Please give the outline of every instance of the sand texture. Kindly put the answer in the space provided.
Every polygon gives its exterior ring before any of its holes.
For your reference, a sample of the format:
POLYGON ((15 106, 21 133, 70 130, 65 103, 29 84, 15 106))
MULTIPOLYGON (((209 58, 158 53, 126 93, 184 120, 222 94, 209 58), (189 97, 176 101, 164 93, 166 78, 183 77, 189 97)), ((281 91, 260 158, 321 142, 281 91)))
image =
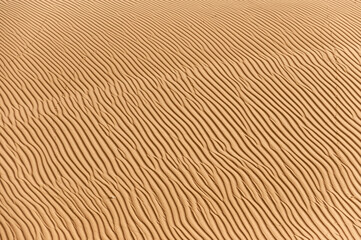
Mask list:
POLYGON ((355 0, 97 0, 0 0, 0 240, 73 240, 194 240, 361 240, 361 2, 355 0))

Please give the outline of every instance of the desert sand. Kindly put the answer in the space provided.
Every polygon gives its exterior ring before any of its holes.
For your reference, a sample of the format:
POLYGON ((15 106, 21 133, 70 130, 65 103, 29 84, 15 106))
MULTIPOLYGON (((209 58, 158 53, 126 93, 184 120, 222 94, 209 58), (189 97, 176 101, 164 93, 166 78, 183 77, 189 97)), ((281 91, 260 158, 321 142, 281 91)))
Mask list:
POLYGON ((312 240, 361 240, 361 2, 350 0, 126 0, 0 0, 0 239, 51 240, 61 239, 178 240, 239 240, 312 240))

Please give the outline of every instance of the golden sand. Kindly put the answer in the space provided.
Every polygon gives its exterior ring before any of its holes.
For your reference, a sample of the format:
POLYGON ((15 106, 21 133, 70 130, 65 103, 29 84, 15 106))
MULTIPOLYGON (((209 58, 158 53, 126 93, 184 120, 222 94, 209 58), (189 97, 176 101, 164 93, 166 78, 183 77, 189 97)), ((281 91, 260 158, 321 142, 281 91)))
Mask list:
POLYGON ((348 0, 164 0, 137 1, 109 0, 0 0, 0 239, 53 240, 60 239, 169 240, 239 240, 282 240, 357 240, 361 237, 361 2, 348 0))

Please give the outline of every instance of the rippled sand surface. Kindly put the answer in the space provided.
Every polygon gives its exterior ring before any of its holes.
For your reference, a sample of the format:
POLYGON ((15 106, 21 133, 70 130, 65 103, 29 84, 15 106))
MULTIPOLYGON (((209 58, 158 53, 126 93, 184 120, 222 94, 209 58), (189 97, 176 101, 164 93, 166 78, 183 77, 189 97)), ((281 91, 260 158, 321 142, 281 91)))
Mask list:
POLYGON ((87 1, 65 0, 0 0, 0 239, 51 240, 55 239, 143 240, 239 240, 312 240, 361 240, 361 2, 348 0, 161 0, 140 1, 124 0, 91 0, 87 1))

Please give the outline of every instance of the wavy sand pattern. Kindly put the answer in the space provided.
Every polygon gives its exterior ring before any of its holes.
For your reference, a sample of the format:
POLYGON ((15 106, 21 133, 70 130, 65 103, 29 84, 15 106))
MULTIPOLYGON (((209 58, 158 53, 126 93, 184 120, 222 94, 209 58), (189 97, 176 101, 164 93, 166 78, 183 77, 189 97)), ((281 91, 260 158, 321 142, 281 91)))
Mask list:
POLYGON ((96 0, 83 1, 67 0, 1 0, 0 5, 0 239, 121 239, 200 239, 204 240, 227 239, 290 239, 295 240, 326 239, 361 240, 361 2, 349 0, 178 0, 174 1, 96 0))

